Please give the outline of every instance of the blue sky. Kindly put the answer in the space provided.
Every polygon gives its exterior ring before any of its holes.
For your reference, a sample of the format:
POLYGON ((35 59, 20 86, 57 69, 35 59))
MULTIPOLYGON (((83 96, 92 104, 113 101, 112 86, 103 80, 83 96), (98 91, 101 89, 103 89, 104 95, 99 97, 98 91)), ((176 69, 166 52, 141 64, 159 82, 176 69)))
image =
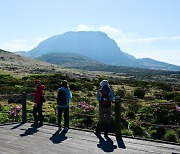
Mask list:
POLYGON ((40 42, 49 37, 69 31, 101 31, 106 33, 110 37, 115 40, 121 50, 134 56, 137 58, 141 58, 146 57, 165 62, 178 65, 180 66, 180 8, 179 10, 180 0, 0 0, 1 11, 0 12, 0 48, 9 51, 28 51, 37 46, 40 42))

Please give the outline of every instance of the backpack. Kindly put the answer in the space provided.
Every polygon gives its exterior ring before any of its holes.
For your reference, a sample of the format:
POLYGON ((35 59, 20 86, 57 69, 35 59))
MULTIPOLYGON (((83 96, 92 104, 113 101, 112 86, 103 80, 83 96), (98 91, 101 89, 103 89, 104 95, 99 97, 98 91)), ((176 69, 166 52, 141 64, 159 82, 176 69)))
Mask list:
POLYGON ((109 98, 110 94, 111 91, 107 93, 105 93, 102 89, 100 90, 99 90, 101 94, 101 96, 100 100, 99 105, 104 108, 107 108, 111 106, 111 101, 109 100, 110 96, 109 98))
POLYGON ((46 101, 45 98, 45 96, 43 94, 40 98, 40 102, 43 103, 46 101))
POLYGON ((57 104, 60 105, 65 105, 67 102, 66 96, 66 92, 64 90, 60 89, 59 88, 57 99, 57 104))

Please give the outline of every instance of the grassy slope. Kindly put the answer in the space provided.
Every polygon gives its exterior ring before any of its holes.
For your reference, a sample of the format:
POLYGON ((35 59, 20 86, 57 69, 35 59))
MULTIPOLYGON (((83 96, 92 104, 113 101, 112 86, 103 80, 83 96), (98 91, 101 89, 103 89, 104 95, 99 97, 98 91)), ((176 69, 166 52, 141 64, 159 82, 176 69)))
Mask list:
MULTIPOLYGON (((87 77, 88 78, 92 78, 96 77, 97 74, 105 74, 103 73, 95 72, 93 73, 91 72, 73 69, 63 68, 62 66, 58 65, 56 65, 41 61, 34 59, 29 58, 17 55, 11 52, 0 50, 0 74, 9 74, 18 77, 22 77, 31 74, 49 74, 54 73, 67 74, 67 75, 79 78, 87 77)), ((107 74, 109 73, 104 73, 107 74)))
POLYGON ((89 66, 99 66, 103 65, 103 64, 97 61, 86 57, 78 54, 70 53, 48 53, 50 54, 46 54, 39 57, 37 59, 50 63, 60 65, 64 67, 78 68, 81 67, 83 68, 89 66))
POLYGON ((61 71, 63 70, 60 66, 56 66, 45 62, 39 61, 25 57, 20 56, 13 53, 1 50, 0 51, 0 69, 8 71, 13 71, 15 73, 23 73, 27 74, 34 73, 49 73, 57 71, 61 71))

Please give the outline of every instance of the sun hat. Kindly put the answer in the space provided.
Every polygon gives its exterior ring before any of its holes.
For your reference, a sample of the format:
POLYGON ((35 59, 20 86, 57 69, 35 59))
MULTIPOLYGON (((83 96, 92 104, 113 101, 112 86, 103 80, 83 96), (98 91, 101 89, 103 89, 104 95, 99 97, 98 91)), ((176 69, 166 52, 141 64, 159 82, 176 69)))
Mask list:
POLYGON ((103 80, 100 82, 100 86, 103 87, 106 85, 110 86, 109 85, 109 84, 107 80, 103 80))
POLYGON ((41 81, 39 80, 35 80, 35 84, 41 84, 41 81))

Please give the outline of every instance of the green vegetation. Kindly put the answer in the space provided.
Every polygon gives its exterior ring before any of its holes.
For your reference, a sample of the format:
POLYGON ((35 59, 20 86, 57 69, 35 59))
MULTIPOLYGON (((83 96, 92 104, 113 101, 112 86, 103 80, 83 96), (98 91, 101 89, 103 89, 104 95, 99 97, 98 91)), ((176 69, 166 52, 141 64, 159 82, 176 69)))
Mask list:
MULTIPOLYGON (((108 79, 116 96, 120 96, 124 99, 122 102, 122 118, 121 120, 122 134, 161 140, 165 140, 173 142, 180 142, 180 130, 178 128, 180 124, 180 113, 176 110, 174 102, 178 102, 180 95, 180 86, 178 82, 160 82, 149 80, 143 80, 119 76, 101 75, 88 78, 86 73, 84 76, 77 74, 64 74, 60 73, 50 74, 36 74, 25 76, 21 78, 17 78, 7 74, 2 73, 0 76, 0 95, 4 95, 0 99, 0 123, 6 123, 16 121, 21 121, 21 110, 17 107, 21 105, 21 93, 25 91, 27 94, 27 108, 28 112, 27 117, 29 121, 33 121, 32 111, 33 105, 33 98, 30 94, 34 91, 34 80, 40 79, 46 87, 45 93, 46 101, 43 106, 44 116, 45 123, 57 124, 57 111, 56 102, 57 90, 60 86, 62 80, 66 79, 73 94, 73 98, 70 104, 70 125, 74 127, 94 129, 98 120, 98 103, 96 99, 96 93, 99 88, 99 83, 103 78, 108 79)), ((114 103, 112 107, 113 111, 113 114, 111 122, 114 128, 115 114, 114 116, 115 108, 114 103)))

